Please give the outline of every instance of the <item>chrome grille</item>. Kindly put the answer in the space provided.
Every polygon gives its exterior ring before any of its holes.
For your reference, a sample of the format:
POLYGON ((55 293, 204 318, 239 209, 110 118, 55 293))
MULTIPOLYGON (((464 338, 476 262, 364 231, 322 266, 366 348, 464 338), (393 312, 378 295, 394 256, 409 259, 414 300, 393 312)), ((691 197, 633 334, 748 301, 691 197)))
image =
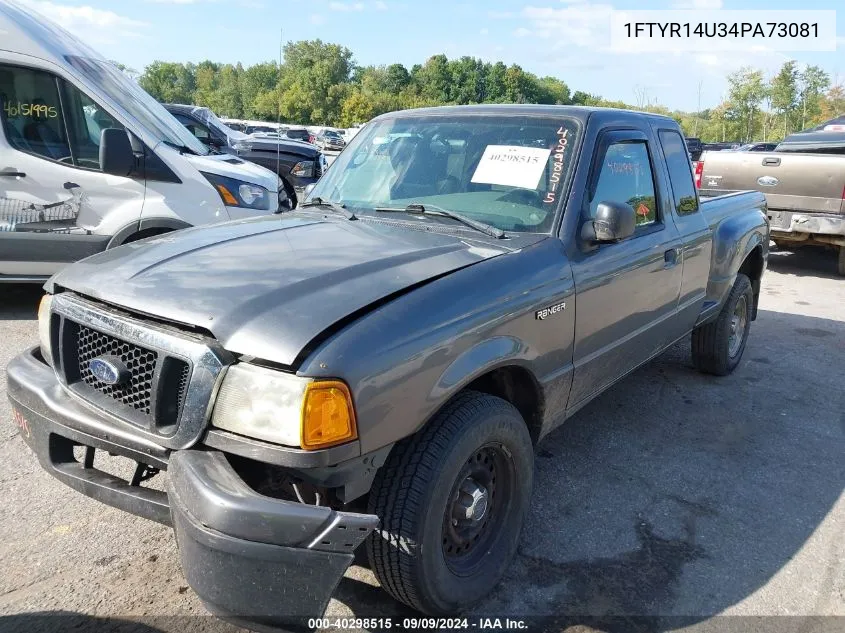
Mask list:
POLYGON ((156 374, 157 356, 156 352, 127 342, 80 325, 77 336, 77 349, 79 374, 83 382, 104 395, 147 415, 151 414, 151 404, 154 378, 156 374), (107 385, 100 382, 89 369, 90 360, 105 355, 119 357, 131 373, 127 384, 107 385))
POLYGON ((53 300, 51 323, 53 366, 65 387, 83 399, 136 427, 137 431, 164 446, 174 449, 186 448, 196 442, 205 429, 212 397, 229 355, 210 338, 147 321, 79 297, 71 293, 59 293, 53 300), (110 385, 100 381, 88 366, 95 357, 121 363, 128 374, 119 384, 110 385))

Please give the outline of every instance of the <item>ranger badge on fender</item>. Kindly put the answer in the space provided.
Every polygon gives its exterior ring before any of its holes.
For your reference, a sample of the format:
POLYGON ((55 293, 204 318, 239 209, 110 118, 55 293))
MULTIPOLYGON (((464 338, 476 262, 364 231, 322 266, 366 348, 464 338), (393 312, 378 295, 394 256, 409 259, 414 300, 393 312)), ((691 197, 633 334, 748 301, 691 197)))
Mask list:
POLYGON ((566 302, 562 302, 535 312, 535 320, 544 320, 549 317, 562 311, 566 308, 566 302))

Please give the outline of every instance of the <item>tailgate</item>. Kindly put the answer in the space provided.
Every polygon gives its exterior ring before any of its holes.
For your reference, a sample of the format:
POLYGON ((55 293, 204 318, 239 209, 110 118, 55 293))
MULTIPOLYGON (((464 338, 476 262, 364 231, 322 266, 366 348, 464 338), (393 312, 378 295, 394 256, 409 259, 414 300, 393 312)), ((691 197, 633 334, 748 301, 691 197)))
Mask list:
POLYGON ((701 190, 704 195, 751 189, 765 193, 769 208, 796 211, 827 213, 845 213, 843 198, 845 186, 845 156, 812 154, 745 152, 707 152, 702 157, 704 164, 701 182, 701 190))

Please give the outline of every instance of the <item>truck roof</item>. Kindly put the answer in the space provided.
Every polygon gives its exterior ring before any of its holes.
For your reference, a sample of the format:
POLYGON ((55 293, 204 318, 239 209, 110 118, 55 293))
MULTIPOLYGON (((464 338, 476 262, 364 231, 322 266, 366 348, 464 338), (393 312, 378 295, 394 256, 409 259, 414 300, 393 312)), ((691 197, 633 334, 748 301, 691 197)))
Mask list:
POLYGON ((580 120, 585 121, 592 116, 606 117, 616 119, 627 117, 640 120, 644 118, 665 122, 670 121, 676 124, 675 120, 667 116, 648 112, 590 106, 552 105, 532 104, 479 104, 475 105, 440 106, 390 112, 379 116, 375 120, 421 116, 453 114, 462 115, 543 116, 566 116, 580 120))

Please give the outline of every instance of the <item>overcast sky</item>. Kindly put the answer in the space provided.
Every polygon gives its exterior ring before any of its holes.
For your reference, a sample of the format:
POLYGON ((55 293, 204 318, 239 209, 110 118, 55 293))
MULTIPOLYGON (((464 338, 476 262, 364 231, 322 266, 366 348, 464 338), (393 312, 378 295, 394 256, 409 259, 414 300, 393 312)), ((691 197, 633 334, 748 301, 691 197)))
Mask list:
POLYGON ((826 0, 608 0, 597 2, 586 0, 403 0, 354 0, 350 1, 304 0, 27 0, 23 1, 87 41, 103 55, 141 71, 152 60, 241 62, 245 65, 278 58, 280 30, 285 41, 317 38, 350 47, 358 64, 420 63, 433 54, 444 53, 451 58, 467 55, 518 64, 537 75, 550 75, 563 79, 571 88, 629 102, 656 101, 672 108, 696 110, 701 85, 701 107, 716 106, 726 89, 724 75, 743 65, 753 65, 773 74, 786 59, 820 65, 838 80, 845 80, 845 11, 837 28, 839 46, 836 52, 792 53, 761 51, 746 54, 711 52, 621 54, 608 51, 610 9, 722 8, 727 9, 834 9, 839 3, 826 0))

